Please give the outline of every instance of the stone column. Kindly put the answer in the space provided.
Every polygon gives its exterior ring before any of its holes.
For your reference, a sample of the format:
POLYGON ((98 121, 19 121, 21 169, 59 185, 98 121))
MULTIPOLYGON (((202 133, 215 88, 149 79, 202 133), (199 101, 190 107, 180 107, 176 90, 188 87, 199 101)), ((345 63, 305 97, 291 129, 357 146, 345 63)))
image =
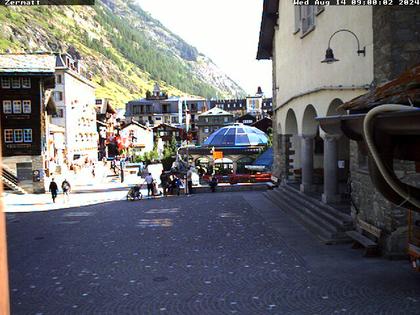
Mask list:
POLYGON ((338 202, 340 199, 339 191, 338 170, 338 140, 341 135, 334 135, 326 134, 324 137, 324 192, 322 196, 322 201, 325 203, 331 203, 338 202))
POLYGON ((302 182, 300 186, 300 192, 311 192, 313 189, 313 172, 314 140, 314 136, 303 135, 301 138, 301 155, 300 160, 301 158, 302 174, 302 182))

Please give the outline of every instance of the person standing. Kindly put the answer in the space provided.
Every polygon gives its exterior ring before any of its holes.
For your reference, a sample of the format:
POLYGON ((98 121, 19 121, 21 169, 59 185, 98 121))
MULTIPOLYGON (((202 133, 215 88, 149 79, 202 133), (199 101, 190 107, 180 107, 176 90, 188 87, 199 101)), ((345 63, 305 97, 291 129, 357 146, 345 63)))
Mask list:
POLYGON ((216 187, 218 183, 216 176, 213 175, 211 178, 209 185, 211 189, 212 192, 215 192, 216 191, 216 187))
POLYGON ((152 196, 154 195, 153 186, 153 182, 154 180, 151 173, 147 173, 149 174, 145 177, 146 185, 147 183, 148 196, 150 196, 150 192, 152 196))
POLYGON ((168 181, 168 177, 164 170, 162 170, 162 172, 160 176, 161 186, 163 191, 163 195, 165 196, 167 195, 168 181))
POLYGON ((181 181, 179 177, 176 175, 175 174, 173 180, 172 184, 173 190, 174 195, 176 193, 179 197, 180 193, 181 181))
POLYGON ((187 190, 188 188, 187 192, 188 194, 192 194, 193 193, 192 182, 192 174, 193 176, 192 168, 190 167, 187 172, 187 190))
POLYGON ((69 198, 69 194, 71 190, 71 186, 69 182, 65 179, 64 180, 62 183, 61 187, 63 192, 64 198, 65 203, 69 198))
POLYGON ((52 198, 53 202, 54 204, 55 202, 55 198, 56 200, 58 190, 58 186, 53 177, 52 180, 49 186, 49 190, 51 193, 52 198))
POLYGON ((174 175, 170 174, 167 178, 168 189, 167 190, 167 194, 172 195, 174 191, 174 175))

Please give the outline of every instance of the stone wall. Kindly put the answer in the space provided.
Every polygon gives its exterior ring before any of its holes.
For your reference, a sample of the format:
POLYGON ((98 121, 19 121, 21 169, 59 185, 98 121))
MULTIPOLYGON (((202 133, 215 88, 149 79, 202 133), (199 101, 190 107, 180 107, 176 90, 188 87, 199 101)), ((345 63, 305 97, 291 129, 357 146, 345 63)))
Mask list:
POLYGON ((41 180, 38 182, 34 182, 30 180, 19 181, 19 186, 29 193, 45 193, 45 178, 44 166, 45 162, 43 156, 14 156, 12 157, 3 157, 3 164, 14 172, 17 173, 16 164, 19 163, 32 163, 32 170, 38 170, 41 175, 41 180))
MULTIPOLYGON (((352 199, 354 204, 352 207, 352 217, 365 221, 379 228, 383 231, 383 236, 380 242, 383 253, 387 256, 399 256, 404 255, 407 244, 407 229, 408 211, 404 208, 398 206, 387 201, 374 187, 369 175, 368 170, 359 167, 359 160, 358 147, 356 141, 351 141, 350 148, 351 187, 352 191, 352 199)), ((396 161, 394 163, 395 174, 404 182, 418 186, 420 183, 420 174, 416 172, 415 163, 410 161, 396 161)))
POLYGON ((374 52, 374 76, 376 84, 380 84, 393 79, 407 69, 415 65, 420 63, 420 6, 405 7, 397 6, 373 6, 373 13, 374 52))
MULTIPOLYGON (((420 7, 373 7, 374 60, 374 81, 379 85, 393 79, 404 71, 420 62, 420 7)), ((352 199, 354 203, 352 207, 352 216, 365 221, 379 228, 384 232, 380 241, 382 252, 387 256, 398 256, 405 255, 408 237, 408 211, 404 208, 400 207, 389 202, 374 188, 367 169, 359 166, 360 153, 356 142, 351 141, 350 154, 350 160, 352 191, 352 199)), ((415 163, 410 161, 394 161, 394 170, 397 177, 408 184, 419 186, 420 182, 420 174, 416 173, 415 163)))

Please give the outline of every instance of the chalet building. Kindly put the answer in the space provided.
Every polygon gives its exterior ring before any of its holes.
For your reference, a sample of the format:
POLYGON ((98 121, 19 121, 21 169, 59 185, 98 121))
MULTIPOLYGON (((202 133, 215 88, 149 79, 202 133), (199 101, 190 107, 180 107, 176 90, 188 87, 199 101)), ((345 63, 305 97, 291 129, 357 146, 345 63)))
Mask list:
MULTIPOLYGON (((268 117, 265 117, 251 124, 251 126, 255 127, 267 134, 271 133, 270 132, 270 129, 272 129, 272 119, 268 117)), ((272 130, 271 131, 272 133, 272 130)))
POLYGON ((128 149, 128 155, 133 157, 142 155, 144 153, 152 151, 154 147, 154 133, 152 129, 141 124, 135 121, 131 121, 131 122, 123 126, 119 133, 122 140, 125 142, 128 149))
POLYGON ((116 119, 117 113, 110 103, 109 99, 96 99, 95 104, 97 131, 99 139, 98 146, 98 158, 100 161, 103 157, 108 158, 108 147, 109 139, 115 135, 116 127, 116 119))
POLYGON ((199 115, 197 124, 198 130, 198 142, 199 144, 203 143, 205 139, 206 139, 213 133, 220 128, 230 124, 234 123, 234 115, 217 107, 215 107, 199 115))
POLYGON ((267 117, 271 117, 273 113, 273 99, 271 98, 263 98, 262 101, 262 118, 267 117))
POLYGON ((272 112, 272 98, 264 98, 263 95, 257 95, 255 96, 249 96, 244 99, 234 99, 218 100, 214 100, 210 101, 210 108, 217 107, 226 111, 233 114, 236 119, 246 114, 250 114, 256 117, 257 120, 266 117, 271 116, 272 112))
POLYGON ((56 110, 54 102, 50 97, 51 91, 55 86, 55 65, 56 57, 51 54, 5 54, 0 56, 0 92, 1 116, 0 133, 2 152, 2 180, 6 186, 18 190, 17 185, 30 193, 45 193, 45 172, 49 158, 47 150, 50 135, 49 130, 49 118, 56 110), (7 172, 7 179, 3 178, 7 172))
POLYGON ((91 81, 84 76, 81 57, 74 49, 70 49, 68 53, 56 55, 56 86, 54 92, 54 100, 57 106, 57 114, 52 118, 52 123, 65 129, 66 150, 65 155, 65 163, 69 165, 73 163, 80 164, 87 160, 96 161, 98 158, 98 136, 96 118, 97 114, 95 104, 95 87, 91 81))
POLYGON ((154 127, 153 128, 154 141, 157 145, 160 138, 164 145, 169 144, 172 140, 174 137, 179 144, 182 140, 186 140, 186 135, 185 131, 181 128, 176 127, 172 125, 166 124, 163 123, 154 127))
POLYGON ((216 107, 230 113, 235 117, 239 118, 247 113, 246 100, 247 99, 223 99, 219 100, 214 100, 210 101, 210 107, 211 109, 216 107))
POLYGON ((236 122, 241 123, 247 125, 251 125, 257 121, 257 117, 249 113, 248 113, 244 115, 243 115, 236 119, 236 122))
POLYGON ((194 130, 198 115, 207 110, 207 101, 203 99, 196 99, 180 97, 168 97, 168 95, 162 92, 157 84, 156 84, 152 93, 147 93, 146 98, 131 101, 126 104, 126 111, 125 115, 126 121, 131 121, 133 119, 144 125, 152 127, 162 124, 173 125, 171 126, 184 128, 185 126, 186 109, 188 110, 191 118, 190 119, 191 129, 194 130))
MULTIPOLYGON (((273 73, 273 139, 274 157, 273 174, 279 181, 280 187, 269 194, 292 211, 305 209, 310 216, 300 215, 302 223, 312 229, 322 241, 329 243, 353 238, 366 247, 366 254, 371 254, 373 248, 390 257, 405 255, 407 246, 408 216, 404 207, 417 208, 406 199, 396 197, 400 195, 386 184, 382 173, 378 171, 377 160, 372 158, 372 151, 364 141, 363 123, 370 110, 382 102, 358 97, 377 87, 383 100, 408 106, 411 102, 418 105, 418 93, 412 92, 383 90, 380 85, 391 80, 420 62, 419 34, 415 26, 420 8, 313 6, 295 6, 290 1, 264 0, 263 11, 257 59, 272 59, 273 73), (309 209, 300 200, 306 200, 317 206, 309 209), (329 221, 333 215, 335 222, 329 221)), ((389 127, 403 126, 412 128, 411 132, 406 130, 406 135, 419 133, 414 125, 395 120, 394 124, 385 125, 386 134, 376 134, 376 139, 383 138, 381 149, 388 158, 387 166, 394 171, 393 177, 418 186, 419 182, 415 157, 402 154, 409 151, 414 138, 404 138, 407 146, 398 150, 400 154, 390 161, 394 145, 389 137, 389 127)), ((406 191, 412 191, 411 197, 416 190, 404 186, 406 191)), ((412 109, 411 115, 417 115, 419 110, 412 109)), ((410 76, 405 74, 406 81, 410 76)))

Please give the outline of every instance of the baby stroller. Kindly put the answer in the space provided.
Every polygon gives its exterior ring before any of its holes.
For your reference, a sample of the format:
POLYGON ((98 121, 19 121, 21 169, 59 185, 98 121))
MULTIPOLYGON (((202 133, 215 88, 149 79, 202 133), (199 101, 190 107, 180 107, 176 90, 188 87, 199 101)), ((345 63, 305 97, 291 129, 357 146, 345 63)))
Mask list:
POLYGON ((140 185, 136 185, 131 187, 130 188, 127 194, 127 200, 132 201, 137 200, 141 200, 143 197, 140 190, 141 186, 140 185))

